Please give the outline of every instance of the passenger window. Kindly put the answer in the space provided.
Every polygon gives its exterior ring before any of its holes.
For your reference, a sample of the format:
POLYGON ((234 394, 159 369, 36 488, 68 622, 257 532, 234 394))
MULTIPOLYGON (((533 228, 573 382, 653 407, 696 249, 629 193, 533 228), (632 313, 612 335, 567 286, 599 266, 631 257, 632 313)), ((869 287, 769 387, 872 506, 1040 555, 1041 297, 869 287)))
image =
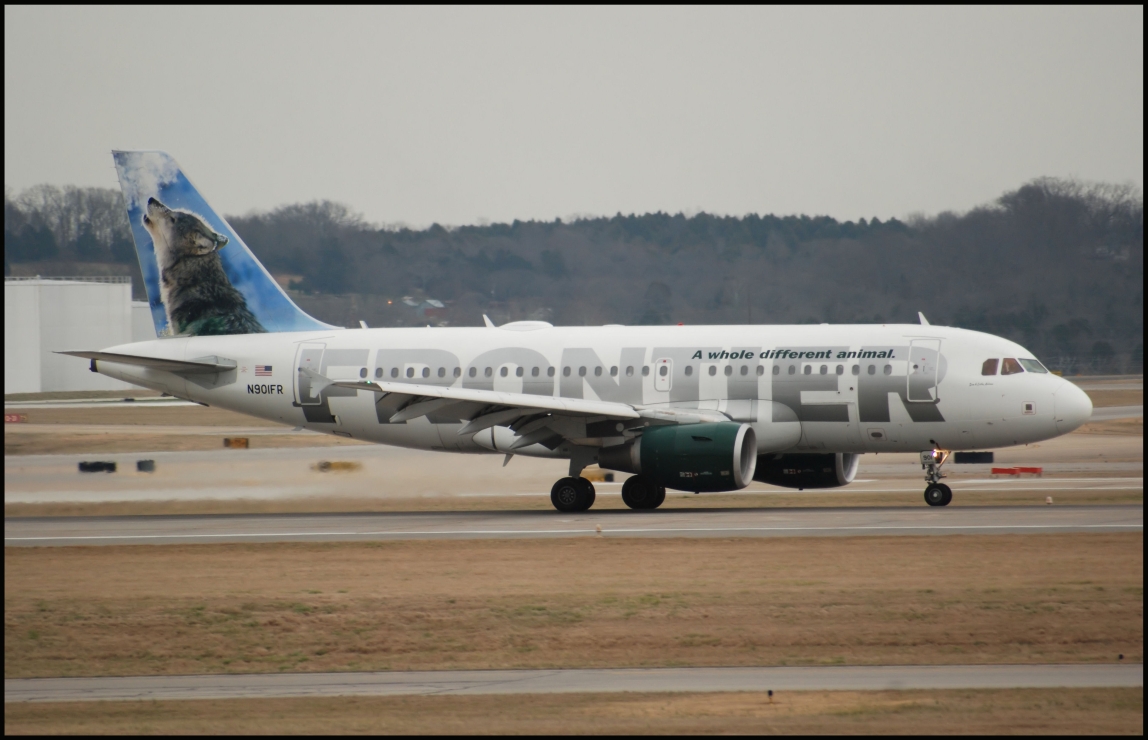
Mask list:
POLYGON ((642 376, 645 377, 649 375, 649 366, 643 366, 642 369, 642 376))
POLYGON ((459 367, 455 367, 453 371, 453 376, 458 379, 461 375, 461 368, 459 367))
POLYGON ((571 369, 568 365, 563 368, 563 376, 568 378, 571 374, 571 369))
POLYGON ((999 360, 995 358, 984 361, 982 365, 982 370, 981 372, 982 376, 991 376, 997 374, 999 360))
POLYGON ((430 375, 430 368, 428 367, 424 367, 421 374, 423 378, 428 378, 430 375))
POLYGON ((659 375, 663 377, 666 377, 668 373, 668 368, 666 365, 662 365, 659 370, 659 375))
POLYGON ((780 375, 780 370, 781 370, 780 366, 775 364, 773 367, 772 372, 773 375, 780 375))
POLYGON ((534 377, 538 377, 540 373, 538 367, 533 367, 532 369, 531 376, 534 377))
POLYGON ((892 369, 891 365, 887 364, 883 367, 883 371, 884 375, 891 375, 892 371, 892 369))
POLYGON ((579 377, 585 377, 587 370, 585 366, 580 366, 578 373, 579 377))
POLYGON ((748 373, 748 366, 746 365, 742 365, 741 367, 740 374, 745 377, 748 373))
POLYGON ((871 375, 875 375, 876 373, 876 366, 871 364, 868 368, 868 374, 871 375))
POLYGON ((414 368, 408 367, 406 371, 406 377, 409 378, 413 378, 414 376, 414 368))
POLYGON ((476 377, 477 373, 477 368, 475 367, 470 367, 468 372, 469 376, 469 377, 473 378, 476 377))
POLYGON ((488 378, 492 377, 493 373, 493 371, 491 367, 486 367, 484 371, 484 376, 488 378))
POLYGON ((708 372, 710 376, 716 376, 717 370, 716 366, 714 365, 710 365, 712 366, 709 366, 708 372))
POLYGON ((836 374, 840 376, 844 374, 844 366, 840 364, 836 366, 836 374))
POLYGON ((365 367, 361 369, 359 374, 360 378, 366 378, 367 376, 367 370, 365 367))
POLYGON ((684 371, 685 376, 690 377, 693 373, 693 369, 691 365, 686 365, 684 371))
POLYGON ((375 373, 375 378, 380 379, 378 378, 382 378, 384 372, 382 367, 376 368, 375 373))
POLYGON ((594 373, 595 377, 600 377, 602 374, 602 368, 603 367, 599 366, 595 368, 594 373))
POLYGON ((524 375, 524 368, 520 367, 517 367, 515 373, 517 378, 518 377, 523 377, 524 375))
POLYGON ((724 369, 724 373, 727 377, 732 375, 733 369, 734 368, 730 365, 726 365, 724 369))
POLYGON ((792 375, 796 374, 796 366, 791 364, 788 368, 788 375, 792 375))
POLYGON ((392 368, 391 373, 391 377, 396 379, 399 375, 399 370, 396 366, 396 368, 392 368))
POLYGON ((812 366, 810 365, 805 365, 804 367, 804 371, 803 371, 805 375, 811 375, 812 373, 812 366))
POLYGON ((554 377, 556 369, 556 368, 552 367, 548 367, 547 370, 547 376, 550 377, 554 377))
POLYGON ((757 376, 759 376, 759 377, 764 375, 764 366, 762 365, 758 365, 756 371, 757 376))
POLYGON ((857 376, 860 374, 860 367, 857 363, 852 366, 852 375, 857 376))
POLYGON ((446 376, 446 372, 445 368, 441 367, 438 370, 438 377, 442 378, 446 376))
POLYGON ((1048 370, 1038 361, 1034 359, 1022 359, 1019 359, 1019 361, 1026 371, 1037 373, 1048 373, 1048 370))
POLYGON ((629 377, 633 376, 634 372, 634 370, 633 366, 627 366, 625 373, 627 377, 629 377))
POLYGON ((824 375, 828 374, 828 366, 823 364, 820 368, 820 375, 824 375))
POLYGON ((1001 375, 1007 375, 1016 374, 1024 372, 1023 368, 1017 360, 1013 358, 1004 358, 1001 371, 1001 375))
POLYGON ((615 378, 618 374, 618 367, 616 366, 611 366, 610 371, 610 376, 615 378))

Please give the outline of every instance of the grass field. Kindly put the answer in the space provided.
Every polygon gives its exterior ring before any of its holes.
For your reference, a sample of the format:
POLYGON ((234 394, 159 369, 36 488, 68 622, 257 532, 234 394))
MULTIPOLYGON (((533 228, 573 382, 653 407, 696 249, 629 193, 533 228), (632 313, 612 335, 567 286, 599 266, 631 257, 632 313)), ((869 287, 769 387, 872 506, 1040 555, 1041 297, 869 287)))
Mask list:
POLYGON ((1143 689, 1018 689, 971 691, 778 692, 772 702, 762 693, 662 693, 336 698, 5 704, 5 731, 11 734, 413 734, 949 734, 1093 734, 1140 735, 1143 731, 1143 689))
POLYGON ((1129 661, 1143 660, 1143 536, 1136 534, 784 539, 419 541, 372 543, 36 548, 5 548, 5 677, 239 672, 613 666, 1109 662, 1122 652, 1129 661))

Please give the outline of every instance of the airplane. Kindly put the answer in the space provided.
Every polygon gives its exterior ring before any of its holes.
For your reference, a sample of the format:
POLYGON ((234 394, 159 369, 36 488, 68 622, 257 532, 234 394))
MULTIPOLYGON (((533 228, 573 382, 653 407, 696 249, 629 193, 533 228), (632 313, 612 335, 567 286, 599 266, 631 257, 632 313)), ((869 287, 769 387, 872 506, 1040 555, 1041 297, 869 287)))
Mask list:
POLYGON ((224 219, 206 202, 172 157, 159 151, 117 151, 113 154, 159 338, 101 349, 62 352, 89 360, 92 371, 184 399, 318 432, 400 447, 460 453, 530 456, 569 461, 567 475, 553 485, 550 501, 559 512, 585 511, 595 503, 595 488, 581 473, 588 465, 631 474, 622 487, 622 500, 633 510, 657 509, 670 489, 696 493, 741 490, 755 481, 802 490, 841 487, 853 482, 863 453, 918 452, 925 479, 924 502, 946 507, 954 496, 941 469, 951 452, 1037 443, 1072 431, 1090 419, 1093 406, 1084 391, 1047 370, 1024 346, 986 333, 931 324, 919 313, 920 324, 558 327, 542 321, 513 321, 497 327, 484 315, 484 327, 344 328, 321 323, 298 308, 224 219))

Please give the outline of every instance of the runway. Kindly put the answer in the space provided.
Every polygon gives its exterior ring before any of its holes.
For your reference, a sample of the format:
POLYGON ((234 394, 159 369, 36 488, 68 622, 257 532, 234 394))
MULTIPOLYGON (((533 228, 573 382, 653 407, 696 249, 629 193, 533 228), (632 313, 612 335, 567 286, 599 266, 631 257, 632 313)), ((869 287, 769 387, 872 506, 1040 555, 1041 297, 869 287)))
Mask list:
POLYGON ((1143 664, 1067 665, 840 666, 826 667, 724 667, 641 669, 495 670, 352 673, 317 673, 21 679, 5 679, 5 703, 26 702, 125 700, 137 701, 201 699, 424 695, 466 695, 619 692, 676 692, 846 690, 968 689, 1143 687, 1143 664))
POLYGON ((5 518, 5 546, 48 546, 215 543, 371 541, 390 540, 540 538, 577 537, 713 537, 876 536, 1098 532, 1143 532, 1143 505, 983 507, 928 508, 923 506, 914 508, 882 507, 786 509, 737 508, 639 511, 615 510, 569 514, 546 511, 499 511, 333 514, 273 514, 176 516, 5 518))

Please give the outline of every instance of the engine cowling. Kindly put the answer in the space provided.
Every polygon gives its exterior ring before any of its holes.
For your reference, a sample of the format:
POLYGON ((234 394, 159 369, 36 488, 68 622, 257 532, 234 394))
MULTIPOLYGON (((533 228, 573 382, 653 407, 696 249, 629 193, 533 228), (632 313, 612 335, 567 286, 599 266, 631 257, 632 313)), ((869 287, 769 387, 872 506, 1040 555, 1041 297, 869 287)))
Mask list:
POLYGON ((745 487, 753 480, 757 459, 757 444, 754 431, 748 423, 719 422, 652 427, 645 429, 642 436, 623 445, 604 448, 599 452, 598 463, 602 468, 642 474, 662 486, 683 491, 710 492, 737 490, 745 487))
POLYGON ((852 482, 857 472, 860 455, 853 453, 838 453, 816 454, 794 453, 796 454, 764 455, 758 457, 754 479, 771 485, 801 489, 809 488, 813 489, 841 487, 852 482))

